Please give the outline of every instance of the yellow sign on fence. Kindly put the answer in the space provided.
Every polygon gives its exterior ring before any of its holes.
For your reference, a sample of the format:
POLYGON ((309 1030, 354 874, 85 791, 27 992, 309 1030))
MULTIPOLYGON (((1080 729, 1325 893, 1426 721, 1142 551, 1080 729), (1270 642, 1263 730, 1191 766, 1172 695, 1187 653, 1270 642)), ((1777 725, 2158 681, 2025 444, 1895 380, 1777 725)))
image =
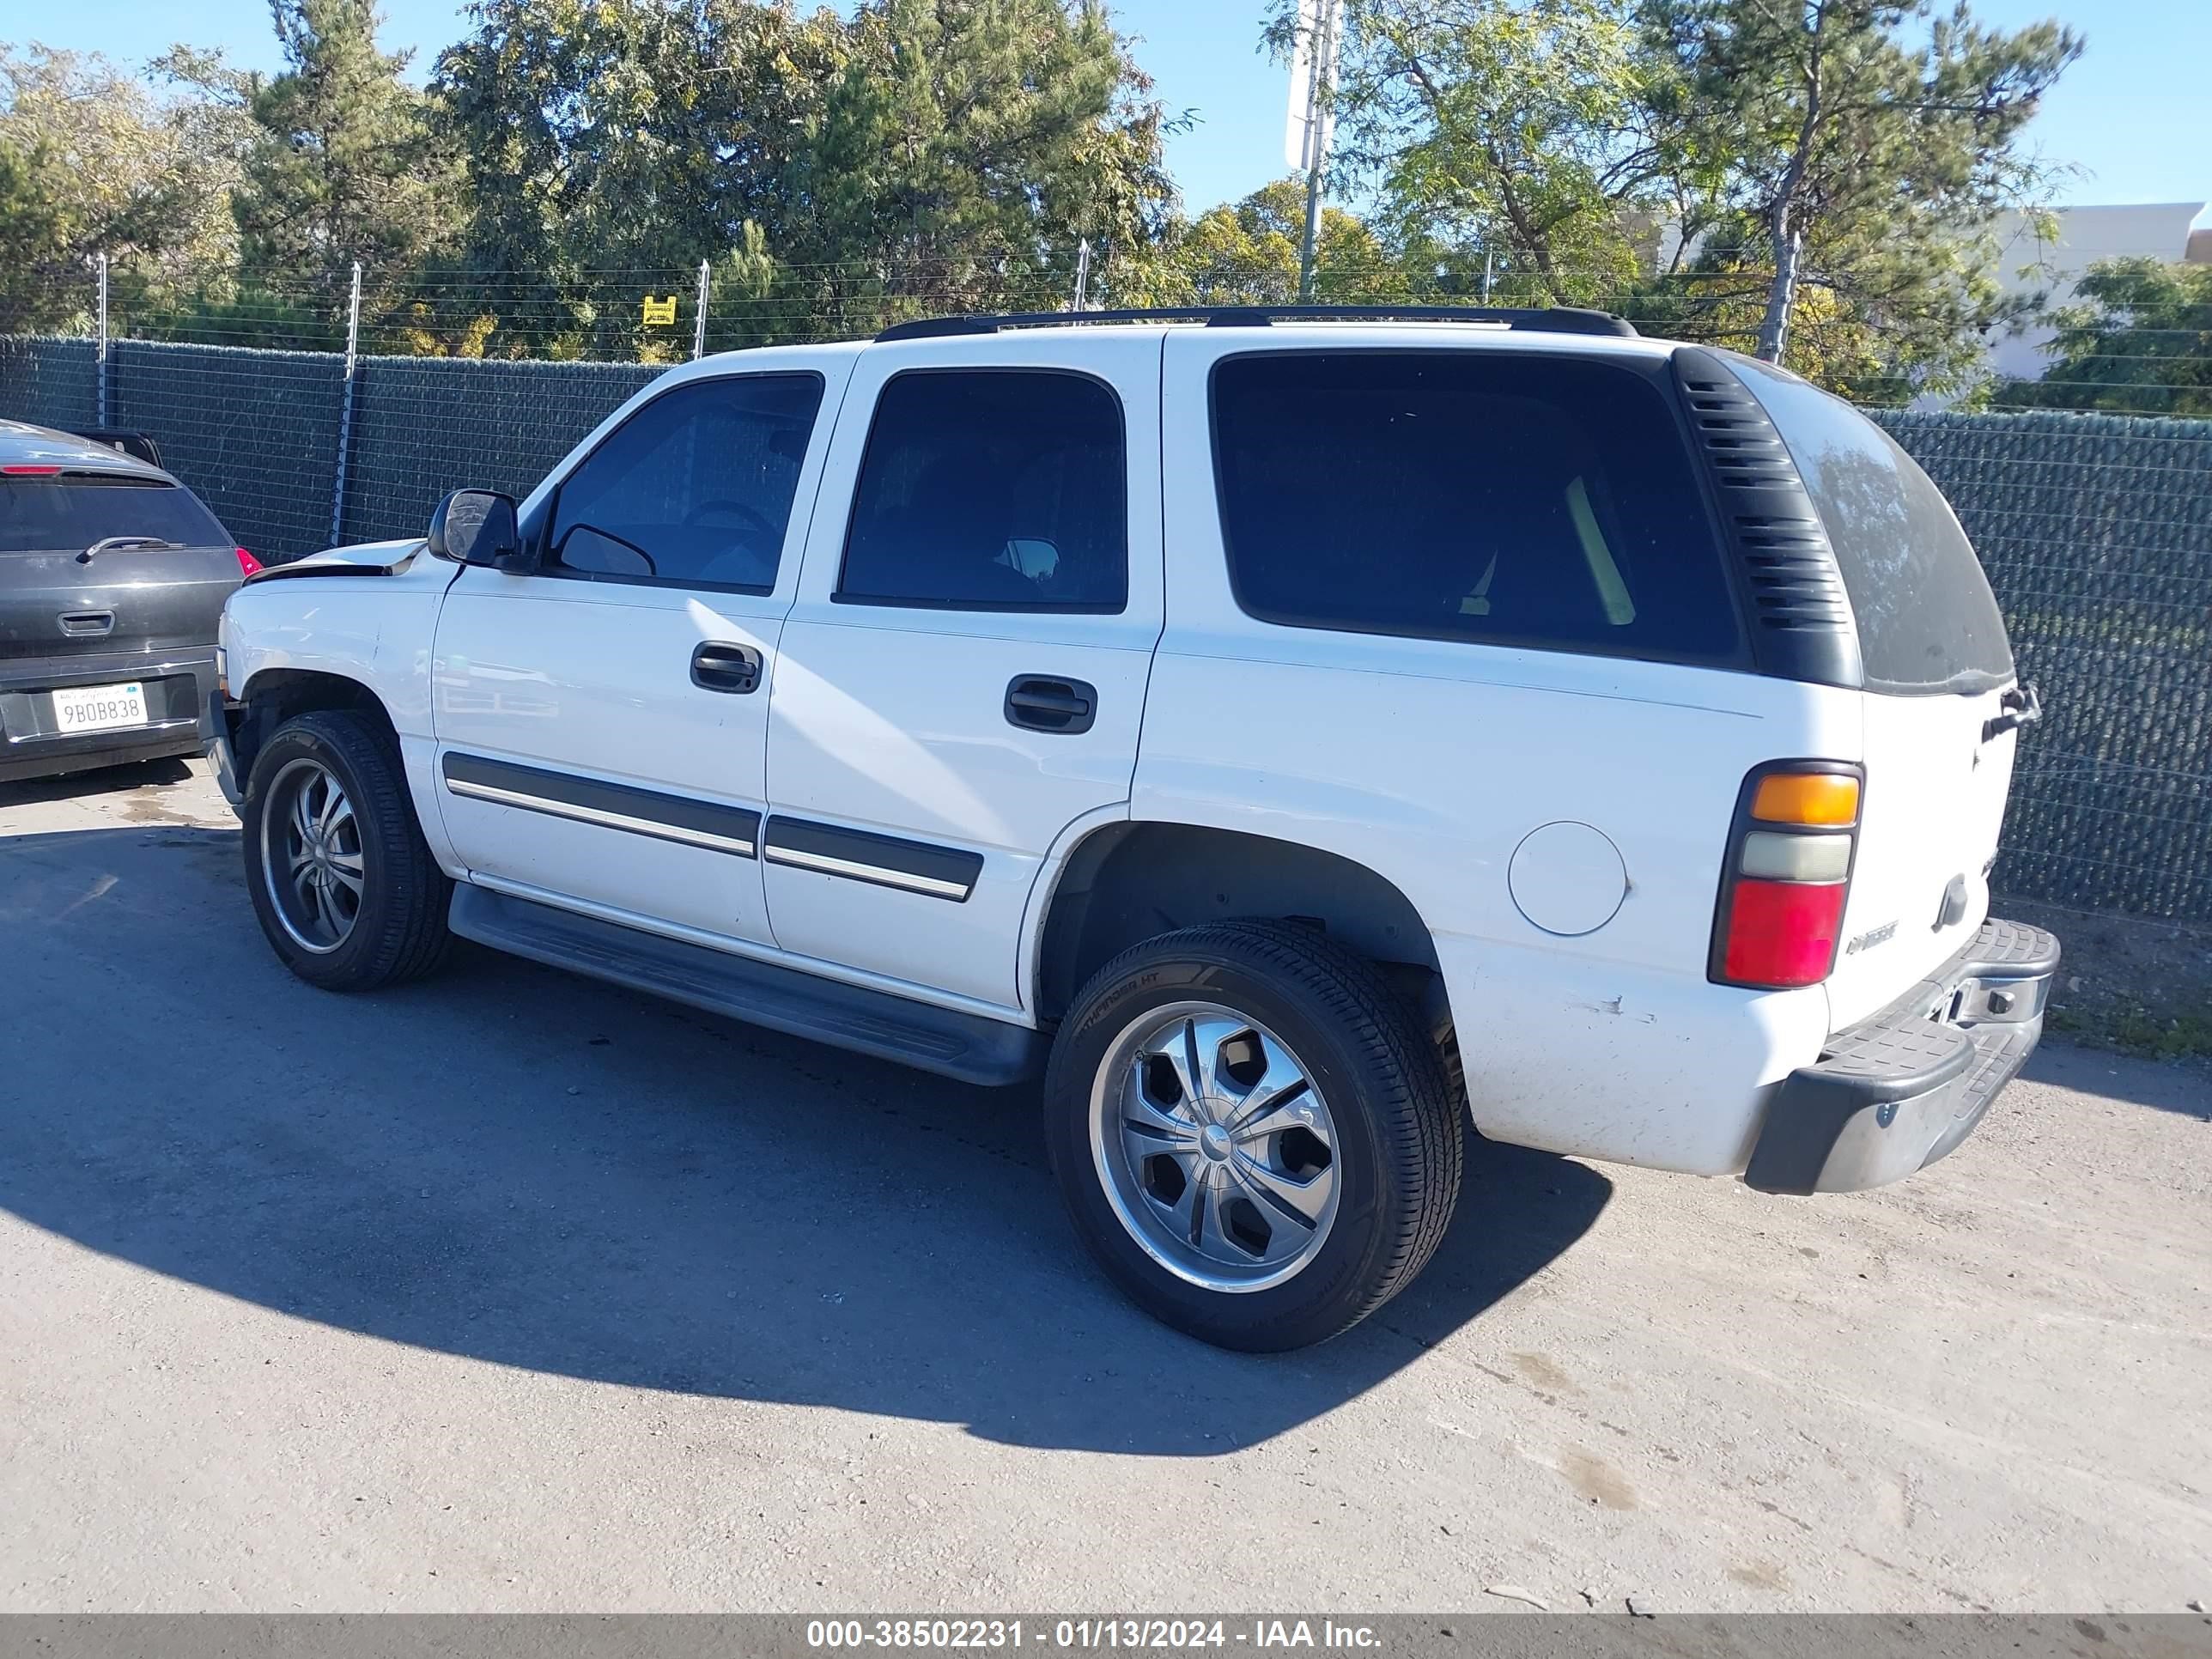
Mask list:
POLYGON ((672 294, 661 300, 648 295, 643 297, 641 310, 643 325, 672 325, 676 322, 678 295, 672 294))

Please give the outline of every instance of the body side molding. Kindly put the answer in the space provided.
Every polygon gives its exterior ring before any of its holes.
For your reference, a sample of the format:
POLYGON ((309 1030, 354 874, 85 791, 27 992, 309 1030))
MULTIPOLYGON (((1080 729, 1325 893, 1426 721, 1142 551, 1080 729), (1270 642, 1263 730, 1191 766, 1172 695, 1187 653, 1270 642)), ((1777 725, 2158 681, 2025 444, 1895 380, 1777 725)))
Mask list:
POLYGON ((451 793, 750 858, 757 855, 761 814, 757 811, 450 750, 441 757, 441 772, 445 788, 451 793))
POLYGON ((769 823, 764 854, 769 862, 836 875, 962 903, 969 896, 985 864, 981 854, 779 815, 769 823))

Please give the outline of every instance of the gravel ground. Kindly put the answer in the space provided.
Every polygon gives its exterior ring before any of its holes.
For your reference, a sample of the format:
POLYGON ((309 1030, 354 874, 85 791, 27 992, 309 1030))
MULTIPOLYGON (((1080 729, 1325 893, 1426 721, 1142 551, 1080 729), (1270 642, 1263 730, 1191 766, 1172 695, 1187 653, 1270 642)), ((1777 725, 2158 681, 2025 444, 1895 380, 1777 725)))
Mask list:
POLYGON ((235 827, 204 774, 174 767, 0 791, 0 925, 10 993, 0 1036, 0 1609, 1517 1608, 1506 1587, 1558 1608, 2180 1611, 2212 1578, 2212 1077, 2051 1043, 1952 1159, 1885 1192, 1813 1201, 1485 1146, 1442 1255, 1414 1288, 1345 1340, 1286 1358, 1236 1357, 1194 1345, 1134 1314, 1089 1268, 1056 1209, 1028 1095, 964 1089, 471 950, 432 983, 343 1000, 293 981, 259 939, 242 892, 235 827))

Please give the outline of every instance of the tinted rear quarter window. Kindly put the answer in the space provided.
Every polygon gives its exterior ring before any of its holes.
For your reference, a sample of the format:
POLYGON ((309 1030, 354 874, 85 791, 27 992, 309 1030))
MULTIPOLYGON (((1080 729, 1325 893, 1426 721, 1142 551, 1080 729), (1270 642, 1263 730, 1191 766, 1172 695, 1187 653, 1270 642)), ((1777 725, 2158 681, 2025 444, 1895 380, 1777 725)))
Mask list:
POLYGON ((887 380, 878 399, 857 484, 836 599, 841 603, 914 605, 943 609, 1119 612, 1127 598, 1127 481, 1122 413, 1114 392, 1089 376, 1056 370, 909 370, 887 380))
POLYGON ((1466 349, 1434 351, 1305 351, 1224 359, 1213 373, 1212 408, 1217 480, 1232 586, 1249 615, 1291 625, 1449 639, 1667 660, 1735 664, 1743 654, 1738 613, 1702 493, 1668 398, 1636 368, 1583 357, 1466 349))
POLYGON ((1933 481, 1887 434, 1850 405, 1795 376, 1749 359, 1733 358, 1730 363, 1776 423, 1823 522, 1853 611, 1868 690, 1903 694, 1984 691, 2014 677, 2014 662, 2002 614, 1973 549, 1933 481))
POLYGON ((186 489, 161 481, 61 477, 0 479, 0 552, 81 551, 107 537, 143 537, 191 547, 232 546, 232 539, 211 513, 186 489))

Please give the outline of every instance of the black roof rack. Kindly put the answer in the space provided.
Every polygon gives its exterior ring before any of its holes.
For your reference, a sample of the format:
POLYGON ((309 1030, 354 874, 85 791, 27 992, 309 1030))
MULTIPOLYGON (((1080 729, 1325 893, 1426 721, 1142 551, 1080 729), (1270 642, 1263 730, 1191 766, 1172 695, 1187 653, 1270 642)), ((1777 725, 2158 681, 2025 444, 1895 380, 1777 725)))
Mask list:
POLYGON ((1626 319, 1600 311, 1572 307, 1516 308, 1425 306, 1288 305, 1278 306, 1200 307, 967 315, 919 319, 887 326, 874 337, 880 342, 988 334, 1017 328, 1169 322, 1200 323, 1210 327, 1265 327, 1279 321, 1376 321, 1467 323, 1543 332, 1634 337, 1638 331, 1626 319))

